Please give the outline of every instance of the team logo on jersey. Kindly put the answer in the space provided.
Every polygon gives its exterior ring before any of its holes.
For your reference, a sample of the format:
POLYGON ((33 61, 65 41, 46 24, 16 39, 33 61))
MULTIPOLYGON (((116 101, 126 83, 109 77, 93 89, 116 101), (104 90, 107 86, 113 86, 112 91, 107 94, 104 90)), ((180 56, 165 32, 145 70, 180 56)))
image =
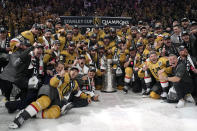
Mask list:
POLYGON ((163 62, 159 62, 158 64, 160 68, 162 64, 162 63, 163 62))

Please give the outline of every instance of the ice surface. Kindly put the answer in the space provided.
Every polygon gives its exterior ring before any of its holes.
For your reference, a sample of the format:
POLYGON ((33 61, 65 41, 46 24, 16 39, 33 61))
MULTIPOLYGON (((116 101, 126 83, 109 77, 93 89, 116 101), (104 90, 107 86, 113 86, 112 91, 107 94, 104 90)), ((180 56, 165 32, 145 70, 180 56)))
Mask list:
MULTIPOLYGON (((91 103, 88 107, 80 108, 76 108, 69 111, 68 114, 57 119, 49 119, 45 120, 41 119, 31 119, 25 122, 25 123, 21 128, 13 131, 77 131, 197 131, 197 107, 190 103, 187 103, 185 107, 180 109, 175 108, 175 104, 162 103, 162 100, 155 100, 148 98, 142 98, 140 94, 135 94, 131 92, 124 94, 119 91, 115 93, 102 93, 98 91, 97 92, 100 96, 100 102, 95 102, 91 103)), ((5 113, 0 113, 0 131, 4 131, 11 130, 7 126, 9 122, 13 120, 16 114, 9 115, 6 111, 5 113)))

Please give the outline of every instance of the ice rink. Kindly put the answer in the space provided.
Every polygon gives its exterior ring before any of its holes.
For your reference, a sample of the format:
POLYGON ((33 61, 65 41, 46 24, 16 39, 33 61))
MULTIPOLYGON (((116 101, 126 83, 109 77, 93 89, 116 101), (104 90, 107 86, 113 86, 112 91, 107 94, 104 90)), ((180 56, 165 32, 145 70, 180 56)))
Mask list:
MULTIPOLYGON (((197 131, 197 107, 190 103, 186 103, 186 107, 179 109, 175 108, 175 104, 162 103, 162 100, 155 100, 148 98, 142 98, 140 94, 135 94, 130 92, 126 95, 119 91, 115 93, 102 93, 99 91, 96 93, 100 95, 100 102, 92 102, 88 107, 80 108, 76 108, 69 111, 66 115, 61 117, 58 119, 45 120, 39 119, 31 119, 25 122, 25 123, 20 129, 14 130, 17 131, 79 131, 197 131)), ((7 126, 9 122, 13 120, 16 114, 12 114, 10 115, 6 112, 2 113, 1 111, 0 116, 0 131, 4 131, 11 130, 7 126)))

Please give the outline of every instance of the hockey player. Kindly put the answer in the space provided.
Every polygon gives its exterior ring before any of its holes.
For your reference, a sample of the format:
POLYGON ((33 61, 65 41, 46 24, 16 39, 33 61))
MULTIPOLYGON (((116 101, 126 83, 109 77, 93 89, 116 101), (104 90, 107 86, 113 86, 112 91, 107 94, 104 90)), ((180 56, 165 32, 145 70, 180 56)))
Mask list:
POLYGON ((39 33, 40 33, 41 29, 41 25, 36 23, 32 26, 31 30, 22 32, 21 35, 30 41, 30 42, 33 46, 33 43, 37 41, 39 33))
POLYGON ((55 40, 51 45, 52 46, 51 49, 45 51, 44 60, 44 64, 47 64, 49 67, 49 65, 53 65, 57 62, 59 61, 60 53, 60 41, 59 40, 55 40))
POLYGON ((161 48, 161 56, 169 56, 169 54, 176 54, 178 57, 178 53, 176 48, 173 43, 172 43, 169 35, 165 35, 163 39, 164 39, 164 44, 161 48))
POLYGON ((126 62, 124 64, 125 71, 124 86, 123 90, 126 94, 128 91, 129 87, 132 87, 133 92, 137 92, 141 91, 141 83, 138 77, 137 72, 139 68, 138 67, 140 66, 140 62, 138 60, 138 64, 137 62, 135 56, 136 58, 136 49, 134 47, 130 47, 129 50, 129 55, 127 55, 126 60, 126 62))
POLYGON ((96 34, 97 38, 96 39, 97 41, 100 40, 101 30, 100 30, 98 25, 95 25, 95 26, 92 31, 87 31, 86 34, 86 38, 89 38, 93 35, 91 34, 96 34))
POLYGON ((92 67, 90 67, 88 71, 88 74, 86 75, 79 75, 78 80, 79 86, 82 92, 83 92, 91 96, 91 99, 94 101, 98 101, 98 99, 99 95, 96 95, 95 92, 95 81, 94 79, 96 71, 96 68, 92 67))
MULTIPOLYGON (((36 24, 38 23, 34 24, 30 30, 22 32, 22 33, 17 36, 17 38, 26 39, 30 41, 29 42, 31 43, 31 45, 35 44, 33 43, 38 41, 37 40, 39 34, 41 30, 41 28, 40 24, 36 24)), ((16 45, 18 43, 17 39, 16 40, 15 38, 11 40, 10 43, 10 47, 13 53, 14 52, 17 50, 16 45)))
MULTIPOLYGON (((25 84, 17 83, 17 87, 19 85, 25 85, 24 86, 22 89, 21 86, 18 87, 22 90, 21 91, 19 94, 20 100, 8 101, 5 105, 8 110, 9 114, 15 112, 18 108, 19 110, 23 109, 33 101, 35 100, 39 89, 42 85, 42 80, 44 76, 43 68, 43 57, 42 55, 44 46, 40 43, 37 43, 33 50, 28 54, 25 55, 27 56, 22 56, 27 58, 22 60, 24 61, 20 63, 18 66, 22 66, 20 64, 24 64, 27 62, 28 64, 29 58, 31 61, 28 68, 29 69, 22 69, 24 70, 23 72, 27 74, 21 74, 23 73, 19 74, 24 76, 22 77, 27 77, 22 79, 18 82, 22 82, 25 84), (26 83, 26 88, 25 86, 26 83), (30 55, 30 59, 29 57, 30 55)), ((14 67, 13 67, 11 68, 16 68, 14 67)), ((17 77, 19 77, 18 75, 17 77)))
MULTIPOLYGON (((73 100, 73 97, 78 97, 83 98, 84 102, 80 104, 82 105, 86 105, 91 102, 91 99, 85 94, 80 91, 78 85, 77 81, 75 79, 78 74, 78 70, 79 71, 77 67, 72 67, 68 73, 66 73, 63 69, 60 74, 58 74, 51 79, 50 82, 50 86, 45 86, 41 87, 39 92, 38 95, 38 99, 34 102, 33 102, 23 110, 19 112, 19 113, 16 117, 13 122, 9 124, 9 128, 13 128, 13 129, 21 127, 22 124, 27 120, 32 117, 36 116, 37 118, 48 119, 52 119, 60 117, 61 114, 65 114, 67 109, 71 108, 71 103, 65 103, 62 106, 62 103, 64 99, 68 102, 73 100)), ((74 105, 76 104, 74 101, 72 104, 75 104, 72 106, 78 106, 80 105, 74 105)), ((77 100, 77 104, 79 104, 79 102, 77 100)))
POLYGON ((139 41, 136 45, 137 50, 136 59, 137 62, 141 62, 139 63, 142 64, 146 61, 146 57, 144 55, 144 49, 145 49, 144 45, 140 42, 139 41))
POLYGON ((90 47, 89 50, 89 56, 90 62, 89 60, 89 65, 94 65, 94 67, 98 68, 98 63, 97 65, 98 61, 98 51, 97 53, 99 46, 97 49, 94 45, 93 47, 90 47))
POLYGON ((109 35, 110 31, 110 26, 106 24, 105 24, 103 29, 100 34, 100 39, 103 40, 106 35, 109 35))
POLYGON ((144 26, 143 25, 140 29, 140 35, 141 35, 138 41, 139 43, 139 41, 143 43, 145 45, 147 45, 149 43, 147 37, 148 31, 146 27, 144 26))
POLYGON ((103 77, 105 73, 106 67, 106 60, 105 51, 105 47, 103 46, 99 46, 98 48, 97 57, 94 58, 95 61, 96 59, 96 65, 97 69, 96 73, 95 80, 96 89, 99 90, 103 88, 103 77))
POLYGON ((72 32, 73 32, 73 41, 77 43, 82 40, 85 40, 85 37, 79 32, 79 28, 78 25, 74 25, 72 32))
POLYGON ((97 34, 92 34, 89 39, 88 47, 96 46, 98 43, 96 42, 98 42, 97 38, 97 34))
POLYGON ((58 40, 54 40, 52 44, 50 45, 52 46, 51 49, 46 50, 45 53, 43 60, 43 61, 45 65, 46 73, 45 78, 45 82, 47 82, 48 84, 50 77, 51 79, 51 77, 53 73, 52 72, 54 71, 52 71, 57 63, 58 61, 59 63, 60 57, 60 41, 58 40))
POLYGON ((76 47, 75 42, 71 41, 70 42, 68 48, 66 50, 62 50, 60 54, 60 61, 63 61, 65 64, 65 68, 67 69, 71 67, 74 62, 74 61, 78 56, 78 55, 75 49, 76 47))
MULTIPOLYGON (((57 38, 56 39, 55 36, 57 35, 57 36, 58 38, 59 41, 60 39, 61 46, 60 47, 60 51, 65 50, 68 48, 69 44, 72 40, 73 38, 72 39, 73 35, 72 30, 67 30, 65 35, 65 32, 60 32, 59 35, 58 35, 59 34, 54 35, 54 37, 56 40, 57 38)), ((62 29, 59 31, 64 31, 64 29, 62 29)))
POLYGON ((54 39, 53 41, 52 34, 52 30, 48 29, 45 29, 44 31, 44 35, 38 38, 39 43, 42 43, 44 45, 44 49, 47 50, 47 49, 51 49, 51 44, 52 46, 54 39))
POLYGON ((131 28, 131 35, 129 35, 127 39, 127 43, 125 44, 127 44, 127 48, 132 47, 130 46, 136 47, 136 45, 138 38, 137 39, 138 32, 137 27, 133 26, 131 28))
POLYGON ((117 34, 119 37, 123 37, 127 38, 128 36, 129 34, 130 36, 129 30, 127 30, 127 25, 122 25, 121 29, 117 32, 117 34))
POLYGON ((169 67, 168 59, 164 57, 158 58, 158 56, 156 52, 155 51, 151 51, 149 55, 149 61, 148 61, 144 63, 143 64, 142 68, 138 71, 138 75, 140 78, 144 78, 145 83, 147 88, 145 92, 144 91, 143 96, 151 94, 150 95, 150 97, 155 99, 159 99, 161 94, 161 98, 166 99, 168 91, 168 87, 169 85, 168 81, 164 81, 159 79, 158 74, 158 73, 162 71, 162 75, 167 76, 167 74, 171 73, 171 67, 169 67), (151 75, 155 78, 156 82, 152 88, 151 90, 151 84, 152 80, 151 75))
POLYGON ((108 34, 104 36, 103 43, 99 43, 99 46, 104 46, 105 50, 106 50, 105 55, 106 53, 106 58, 108 59, 112 59, 112 48, 115 47, 116 43, 115 42, 111 42, 110 38, 110 34, 109 36, 108 34))
POLYGON ((78 59, 75 60, 73 66, 77 66, 79 70, 79 74, 82 75, 87 75, 88 73, 89 68, 85 65, 85 56, 84 55, 80 55, 78 58, 78 59))
POLYGON ((123 84, 124 86, 123 82, 124 72, 124 68, 123 66, 126 59, 126 55, 128 51, 127 49, 126 51, 126 45, 124 41, 120 39, 119 38, 116 42, 116 47, 113 47, 112 50, 113 59, 112 57, 113 69, 114 69, 116 78, 117 86, 118 89, 121 90, 123 89, 123 84))
MULTIPOLYGON (((66 35, 67 35, 65 30, 66 29, 62 28, 58 30, 56 34, 53 35, 53 37, 55 40, 59 40, 60 42, 60 51, 61 51, 65 48, 67 47, 67 40, 66 35)), ((71 39, 72 41, 72 38, 71 39)))
POLYGON ((85 64, 88 65, 89 65, 91 60, 88 47, 88 42, 83 40, 81 41, 77 44, 77 54, 80 55, 84 55, 85 57, 85 64))

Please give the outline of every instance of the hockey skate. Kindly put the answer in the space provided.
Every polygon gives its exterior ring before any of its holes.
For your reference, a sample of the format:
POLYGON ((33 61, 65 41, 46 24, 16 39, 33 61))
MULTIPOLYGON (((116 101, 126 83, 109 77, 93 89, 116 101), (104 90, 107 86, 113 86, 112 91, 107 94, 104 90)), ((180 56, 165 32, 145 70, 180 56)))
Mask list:
POLYGON ((187 94, 184 99, 188 102, 195 104, 197 103, 195 101, 191 94, 187 94))
POLYGON ((27 111, 25 110, 21 110, 16 116, 13 122, 9 123, 8 127, 12 129, 15 129, 20 128, 25 121, 26 120, 30 118, 31 117, 27 111))
POLYGON ((5 106, 6 100, 5 96, 0 102, 0 113, 2 113, 6 112, 6 107, 5 106))
POLYGON ((185 100, 181 99, 180 101, 179 99, 177 106, 176 104, 176 108, 183 108, 185 105, 185 100))
POLYGON ((23 124, 25 120, 24 119, 21 115, 22 114, 24 110, 21 110, 17 115, 14 120, 13 122, 9 123, 8 127, 12 129, 17 129, 18 128, 23 124))
POLYGON ((145 98, 149 97, 151 91, 150 88, 148 88, 142 92, 142 97, 145 98))
POLYGON ((161 96, 160 94, 162 100, 166 100, 167 98, 167 92, 162 92, 161 96))
POLYGON ((126 95, 128 92, 128 86, 124 86, 123 91, 126 95))
POLYGON ((70 101, 69 103, 65 104, 61 109, 61 115, 65 115, 68 111, 72 109, 73 105, 70 101))

